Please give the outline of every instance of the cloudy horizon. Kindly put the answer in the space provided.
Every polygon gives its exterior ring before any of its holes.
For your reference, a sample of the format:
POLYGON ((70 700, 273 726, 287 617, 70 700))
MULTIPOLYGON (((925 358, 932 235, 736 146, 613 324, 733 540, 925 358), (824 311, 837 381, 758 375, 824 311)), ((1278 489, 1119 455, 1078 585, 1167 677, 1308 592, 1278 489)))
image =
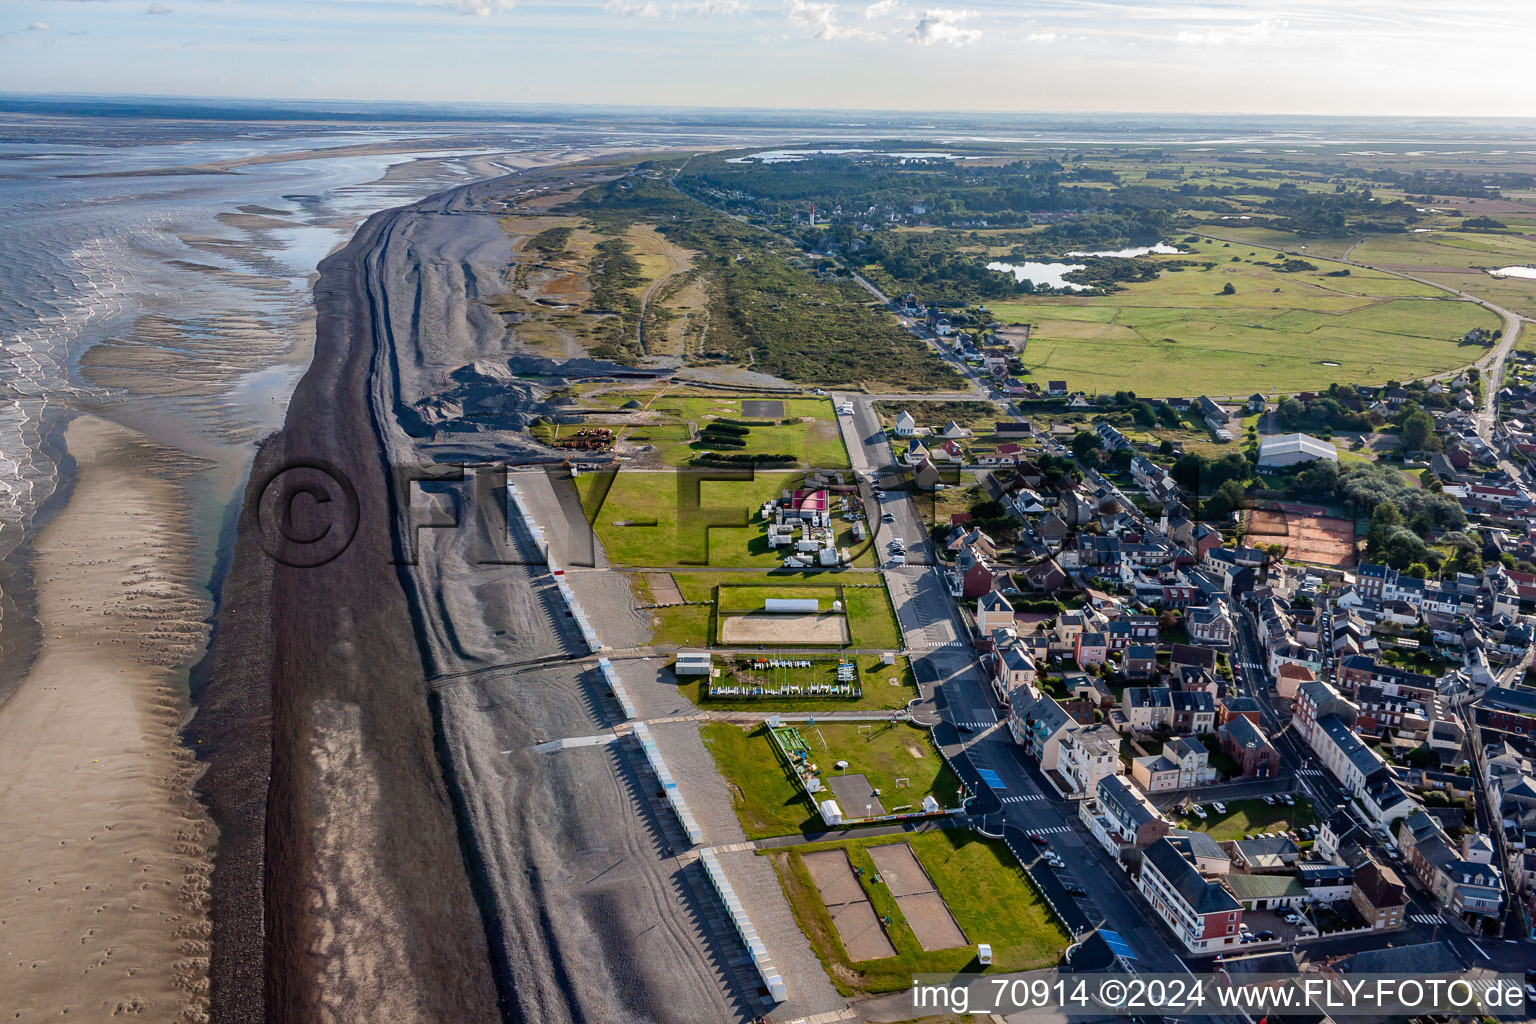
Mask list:
POLYGON ((1492 0, 1475 11, 1453 13, 1436 0, 1033 0, 926 5, 890 0, 578 0, 558 4, 503 0, 8 0, 0 8, 0 90, 228 98, 906 110, 1483 116, 1536 115, 1521 54, 1536 42, 1536 18, 1520 0, 1492 0), (1297 54, 1305 54, 1307 74, 1297 74, 1297 54))

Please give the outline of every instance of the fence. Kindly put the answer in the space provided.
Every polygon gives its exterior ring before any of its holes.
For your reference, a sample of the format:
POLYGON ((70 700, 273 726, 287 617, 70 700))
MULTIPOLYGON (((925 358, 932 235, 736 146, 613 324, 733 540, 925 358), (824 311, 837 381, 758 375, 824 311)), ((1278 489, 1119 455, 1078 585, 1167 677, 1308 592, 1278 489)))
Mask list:
POLYGON ((676 783, 660 754, 658 747, 645 722, 635 722, 633 732, 640 742, 647 760, 662 786, 664 795, 687 835, 690 842, 696 844, 702 841, 702 833, 676 783))
POLYGON ((787 998, 787 987, 728 879, 713 849, 704 849, 699 856, 713 888, 725 906, 737 933, 747 948, 749 955, 774 1001, 781 1002, 787 998))

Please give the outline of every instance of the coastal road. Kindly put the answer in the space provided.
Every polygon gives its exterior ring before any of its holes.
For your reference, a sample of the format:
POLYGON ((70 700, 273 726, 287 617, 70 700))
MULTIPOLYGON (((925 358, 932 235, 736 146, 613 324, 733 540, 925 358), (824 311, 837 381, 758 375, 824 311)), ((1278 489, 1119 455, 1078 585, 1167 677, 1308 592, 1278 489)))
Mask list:
MULTIPOLYGON (((934 742, 975 795, 972 819, 990 835, 1008 833, 1039 887, 1052 899, 1065 901, 1064 913, 1073 919, 1120 932, 1137 952, 1139 970, 1178 973, 1187 970, 1174 939, 1149 912, 1127 876, 1077 822, 1077 804, 1063 800, 1039 773, 1021 759, 990 684, 984 678, 957 605, 945 587, 916 502, 908 491, 892 489, 878 506, 896 521, 881 528, 902 531, 913 564, 886 568, 885 575, 906 641, 921 696, 911 709, 915 719, 932 727, 934 742), (1026 837, 1039 832, 1066 862, 1063 870, 1053 870, 1040 859, 1040 849, 1026 837), (1002 788, 990 788, 982 781, 981 770, 995 773, 1002 788), (1063 886, 1072 884, 1091 895, 1074 898, 1063 886)), ((863 395, 833 395, 834 403, 852 400, 855 414, 839 416, 853 467, 864 481, 870 473, 891 465, 893 451, 863 395)), ((886 545, 877 531, 882 554, 886 545)))

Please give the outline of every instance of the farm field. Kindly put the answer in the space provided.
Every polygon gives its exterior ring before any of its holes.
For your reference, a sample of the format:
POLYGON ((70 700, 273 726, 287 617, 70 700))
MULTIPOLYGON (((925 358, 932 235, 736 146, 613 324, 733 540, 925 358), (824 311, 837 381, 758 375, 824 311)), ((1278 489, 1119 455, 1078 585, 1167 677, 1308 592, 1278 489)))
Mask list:
MULTIPOLYGON (((805 474, 795 471, 711 470, 708 475, 736 474, 740 479, 702 479, 689 471, 621 471, 615 474, 586 474, 575 481, 585 511, 612 564, 624 566, 678 566, 775 569, 782 566, 784 551, 770 548, 760 516, 761 505, 800 484, 805 474)), ((838 547, 848 547, 856 565, 874 564, 868 541, 861 544, 852 540, 852 523, 834 516, 838 547)))
POLYGON ((1003 973, 1028 970, 1052 964, 1069 941, 1001 841, 988 839, 965 829, 935 830, 800 846, 769 852, 797 921, 840 992, 846 996, 895 991, 910 987, 914 973, 1003 973), (828 910, 804 861, 805 854, 842 849, 854 867, 862 870, 859 885, 881 919, 889 915, 891 923, 883 928, 896 956, 864 961, 850 960, 828 910), (969 943, 964 947, 925 951, 890 887, 874 880, 879 872, 870 848, 907 843, 969 943), (993 945, 993 963, 985 968, 976 961, 974 946, 979 941, 993 945))
MULTIPOLYGON (((779 570, 772 573, 676 572, 672 576, 684 602, 714 602, 718 587, 727 594, 727 600, 736 600, 734 584, 746 584, 767 596, 798 596, 794 583, 821 584, 835 577, 841 586, 849 630, 849 646, 865 650, 901 649, 902 639, 884 587, 878 574, 847 574, 830 578, 825 572, 779 570)), ((683 647, 709 647, 716 634, 714 623, 716 612, 713 604, 687 604, 677 606, 650 609, 656 624, 655 643, 683 647)), ((833 587, 814 586, 808 596, 826 597, 833 587)))
POLYGON ((1128 390, 1150 397, 1200 394, 1239 396, 1258 390, 1297 391, 1342 380, 1364 383, 1409 379, 1466 365, 1483 356, 1486 348, 1461 343, 1462 336, 1473 327, 1499 328, 1499 317, 1472 303, 1447 297, 1434 287, 1355 267, 1348 276, 1328 277, 1342 266, 1312 259, 1318 270, 1285 273, 1257 264, 1276 261, 1275 251, 1206 240, 1192 246, 1194 257, 1143 257, 1171 261, 1194 259, 1218 262, 1210 269, 1192 267, 1100 297, 1046 297, 991 304, 1001 322, 1034 324, 1024 361, 1035 380, 1065 379, 1070 389, 1097 392, 1128 390), (1229 282, 1236 293, 1221 294, 1229 282))

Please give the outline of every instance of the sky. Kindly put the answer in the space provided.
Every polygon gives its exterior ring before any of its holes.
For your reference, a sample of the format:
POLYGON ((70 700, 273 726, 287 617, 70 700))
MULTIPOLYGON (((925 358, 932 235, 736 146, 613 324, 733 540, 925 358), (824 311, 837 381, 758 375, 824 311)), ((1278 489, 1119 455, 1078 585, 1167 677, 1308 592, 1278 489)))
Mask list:
POLYGON ((849 109, 1536 116, 1536 77, 1528 62, 1536 46, 1536 0, 1087 0, 979 0, 942 7, 890 0, 338 0, 0 0, 0 91, 264 98, 849 109))

